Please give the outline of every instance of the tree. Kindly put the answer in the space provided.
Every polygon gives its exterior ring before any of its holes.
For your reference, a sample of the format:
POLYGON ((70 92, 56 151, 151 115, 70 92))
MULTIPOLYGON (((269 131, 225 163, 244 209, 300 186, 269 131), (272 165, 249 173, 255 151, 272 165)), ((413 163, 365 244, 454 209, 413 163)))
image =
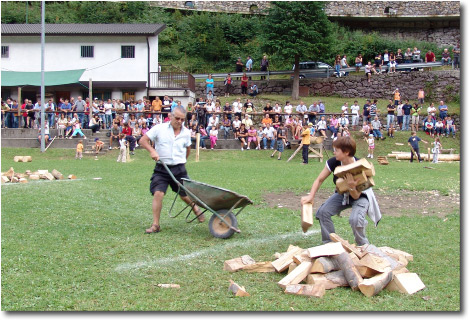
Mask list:
POLYGON ((315 60, 323 53, 330 49, 331 37, 331 23, 328 19, 324 11, 324 3, 316 1, 301 2, 293 1, 273 1, 269 10, 268 15, 264 20, 263 29, 263 49, 270 54, 274 54, 279 56, 288 61, 294 61, 295 67, 292 94, 292 99, 298 99, 299 95, 299 64, 300 58, 306 58, 315 60))

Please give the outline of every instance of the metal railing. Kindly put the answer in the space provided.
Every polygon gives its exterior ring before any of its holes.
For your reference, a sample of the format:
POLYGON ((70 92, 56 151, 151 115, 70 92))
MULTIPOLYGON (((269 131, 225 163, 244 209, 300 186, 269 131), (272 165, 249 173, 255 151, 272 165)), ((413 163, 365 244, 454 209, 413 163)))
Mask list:
POLYGON ((195 92, 195 81, 194 77, 190 74, 185 72, 177 71, 167 71, 165 72, 150 72, 150 89, 157 89, 161 88, 168 89, 188 89, 195 92))

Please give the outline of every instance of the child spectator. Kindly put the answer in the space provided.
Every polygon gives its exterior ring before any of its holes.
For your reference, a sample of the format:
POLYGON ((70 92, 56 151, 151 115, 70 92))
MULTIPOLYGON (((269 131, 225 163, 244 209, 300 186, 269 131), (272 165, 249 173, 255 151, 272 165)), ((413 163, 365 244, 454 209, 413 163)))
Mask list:
POLYGON ((95 138, 95 146, 94 144, 93 148, 95 151, 95 160, 98 160, 98 155, 101 150, 102 150, 104 144, 105 143, 100 140, 98 139, 100 138, 95 138))
POLYGON ((324 137, 326 138, 326 130, 327 124, 325 120, 325 116, 321 116, 321 120, 317 122, 317 129, 320 134, 324 137))
POLYGON ((210 136, 211 148, 213 151, 214 147, 214 146, 218 145, 216 144, 218 137, 218 126, 219 126, 218 124, 214 126, 213 125, 210 131, 210 136))
POLYGON ((255 126, 251 125, 248 131, 247 151, 248 149, 249 151, 251 142, 253 142, 256 147, 256 151, 259 147, 257 137, 257 130, 253 127, 255 126))
POLYGON ((257 148, 255 149, 261 150, 261 141, 262 141, 264 136, 262 124, 257 131, 257 148))
POLYGON ((438 119, 437 123, 435 125, 435 133, 437 136, 438 138, 440 135, 444 136, 445 134, 445 126, 441 119, 438 119))
POLYGON ((404 104, 400 101, 399 100, 396 111, 397 113, 397 120, 399 128, 399 130, 402 130, 403 120, 403 106, 404 104))
POLYGON ((239 131, 242 123, 240 121, 238 116, 235 116, 235 119, 232 124, 233 126, 233 131, 235 140, 236 139, 238 138, 239 131))
POLYGON ((310 131, 310 136, 314 136, 315 134, 316 129, 315 128, 311 122, 309 124, 308 122, 308 127, 310 131))
POLYGON ((71 139, 75 136, 75 135, 80 134, 81 137, 85 139, 87 139, 87 138, 84 134, 81 129, 81 125, 80 121, 78 121, 73 125, 74 127, 74 129, 73 134, 68 138, 71 139))
POLYGON ((367 141, 368 145, 368 153, 367 157, 369 158, 373 158, 373 155, 375 146, 374 142, 374 138, 373 134, 369 134, 367 141))
POLYGON ((455 138, 456 127, 455 126, 454 122, 450 116, 447 116, 446 119, 446 135, 448 138, 451 132, 453 138, 455 138))
POLYGON ((410 162, 413 162, 414 153, 415 153, 417 157, 419 162, 422 162, 419 152, 419 146, 418 142, 421 141, 426 144, 429 143, 423 140, 418 137, 415 131, 413 131, 411 132, 412 136, 408 139, 408 144, 411 148, 411 157, 410 162))
POLYGON ((308 164, 308 159, 309 147, 311 142, 310 135, 311 137, 311 132, 308 126, 305 124, 303 127, 304 130, 303 131, 301 134, 302 140, 302 156, 303 160, 302 164, 308 164))
POLYGON ((417 103, 414 103, 414 105, 411 111, 412 118, 411 123, 412 132, 413 131, 418 131, 419 120, 419 116, 421 108, 417 103))
POLYGON ((119 135, 119 146, 120 144, 119 154, 117 160, 117 162, 121 162, 125 163, 126 161, 127 142, 125 138, 126 137, 125 134, 121 133, 119 135))
POLYGON ((433 163, 438 163, 438 156, 442 147, 441 143, 440 142, 440 138, 438 137, 436 137, 434 142, 433 143, 432 154, 433 152, 433 163))
POLYGON ((245 126, 245 124, 241 124, 240 129, 239 127, 238 138, 239 142, 240 140, 241 146, 241 150, 244 151, 244 146, 248 145, 247 144, 246 139, 247 141, 248 134, 247 130, 245 126))
POLYGON ((364 121, 363 124, 362 131, 364 135, 365 140, 369 135, 370 133, 370 127, 367 121, 364 121))
POLYGON ((76 147, 76 159, 77 159, 81 160, 82 158, 82 153, 84 148, 83 144, 83 140, 79 140, 79 141, 76 147))
POLYGON ((279 152, 278 159, 279 160, 281 160, 281 156, 283 151, 284 151, 284 141, 286 138, 286 132, 287 132, 282 123, 279 128, 275 133, 276 135, 276 145, 277 143, 276 149, 272 154, 271 156, 272 158, 277 151, 279 152))
POLYGON ((420 88, 418 92, 418 98, 419 104, 423 104, 424 102, 425 92, 423 88, 420 88))
POLYGON ((424 122, 424 131, 427 135, 431 135, 431 137, 434 137, 434 129, 435 131, 434 125, 434 121, 430 115, 429 114, 424 122))

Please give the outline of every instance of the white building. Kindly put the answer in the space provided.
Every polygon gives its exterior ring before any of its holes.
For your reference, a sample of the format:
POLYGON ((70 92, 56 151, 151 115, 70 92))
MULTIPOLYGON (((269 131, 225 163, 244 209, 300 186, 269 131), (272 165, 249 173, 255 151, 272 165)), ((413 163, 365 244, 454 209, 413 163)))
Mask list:
MULTIPOLYGON (((175 73, 158 73, 158 36, 165 28, 165 24, 47 24, 45 28, 45 48, 46 96, 51 96, 56 99, 81 96, 88 97, 90 83, 92 79, 92 95, 101 99, 113 98, 126 100, 132 98, 136 100, 147 97, 170 95, 180 99, 184 96, 190 96, 189 92, 193 91, 188 84, 192 76, 183 72, 175 73), (76 72, 55 72, 67 70, 82 70, 81 76, 77 79, 76 72), (170 82, 164 79, 179 80, 170 82)), ((28 98, 35 101, 40 94, 40 85, 37 80, 41 70, 41 24, 1 24, 1 34, 2 98, 10 97, 14 99, 18 98, 18 87, 21 87, 21 99, 28 98)))

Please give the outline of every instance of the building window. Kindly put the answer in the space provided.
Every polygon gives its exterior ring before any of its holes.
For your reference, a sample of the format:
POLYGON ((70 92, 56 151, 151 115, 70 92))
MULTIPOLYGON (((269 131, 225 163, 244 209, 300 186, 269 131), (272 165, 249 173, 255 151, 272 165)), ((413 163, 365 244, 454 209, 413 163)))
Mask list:
POLYGON ((186 1, 184 5, 186 7, 192 9, 194 9, 195 6, 193 1, 186 1))
POLYGON ((122 99, 125 103, 125 101, 129 101, 131 100, 135 101, 135 92, 133 91, 123 91, 122 94, 123 99, 122 99))
POLYGON ((1 58, 9 58, 9 46, 1 46, 1 58))
POLYGON ((135 46, 121 46, 121 58, 135 58, 135 46))
POLYGON ((81 46, 81 57, 84 58, 93 58, 94 56, 94 46, 81 46))

